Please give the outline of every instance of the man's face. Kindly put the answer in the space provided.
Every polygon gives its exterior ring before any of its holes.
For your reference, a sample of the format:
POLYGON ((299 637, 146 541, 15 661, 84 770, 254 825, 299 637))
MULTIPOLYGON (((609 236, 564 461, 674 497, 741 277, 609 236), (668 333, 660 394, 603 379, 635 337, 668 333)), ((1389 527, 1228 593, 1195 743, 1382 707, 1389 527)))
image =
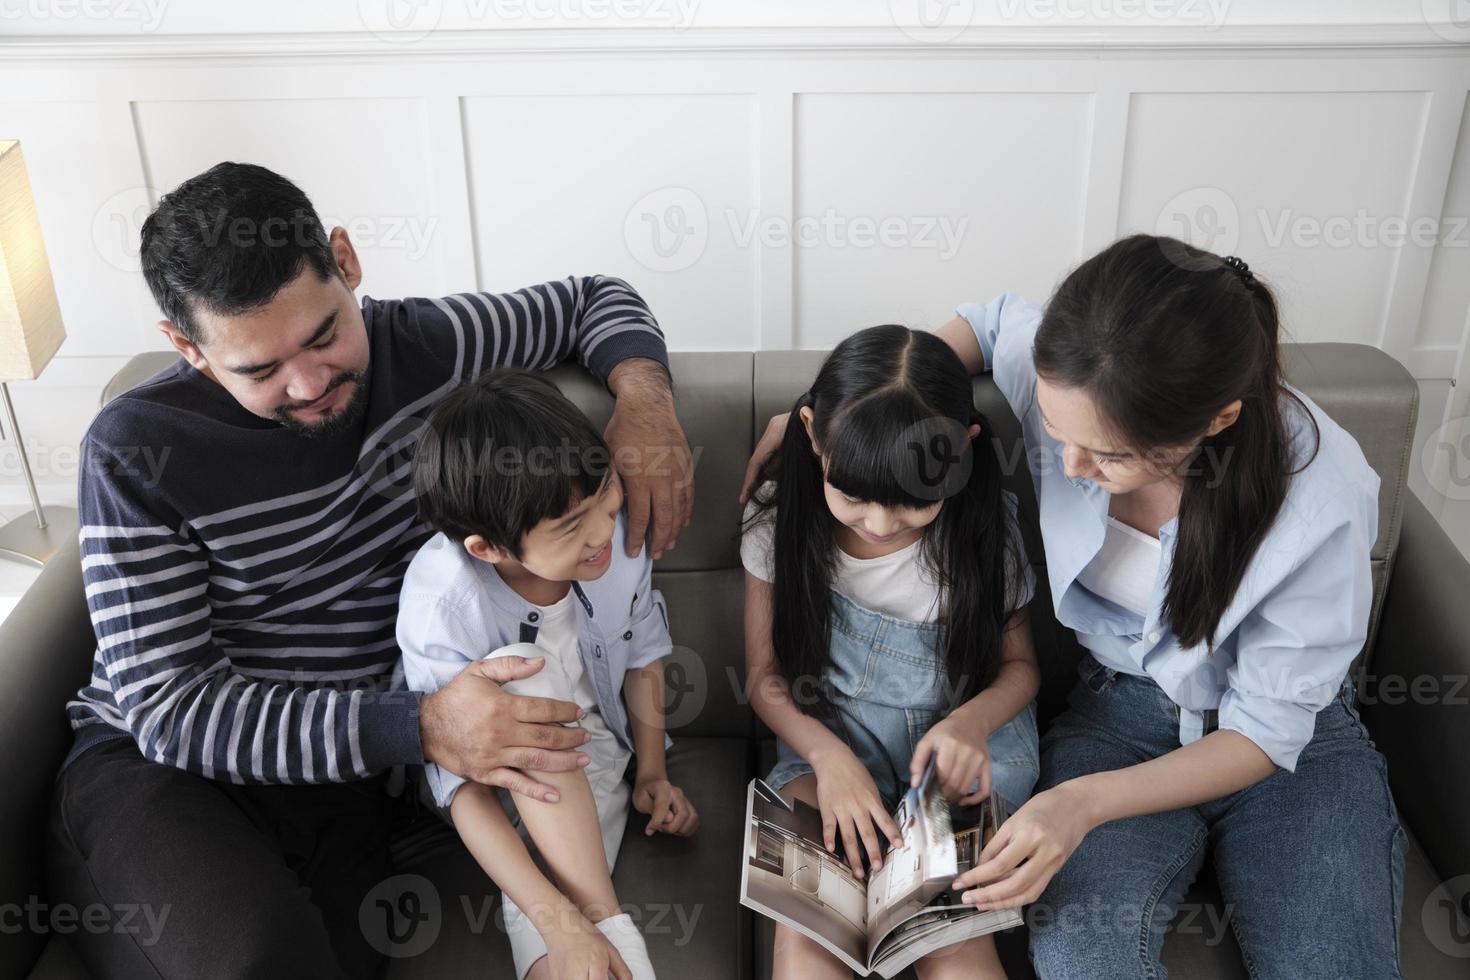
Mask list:
POLYGON ((360 418, 366 392, 364 383, 370 354, 361 309, 345 276, 349 268, 323 282, 308 265, 264 306, 241 314, 224 315, 197 308, 200 342, 193 345, 170 324, 162 324, 165 333, 192 365, 225 388, 244 409, 311 437, 338 433, 360 418))

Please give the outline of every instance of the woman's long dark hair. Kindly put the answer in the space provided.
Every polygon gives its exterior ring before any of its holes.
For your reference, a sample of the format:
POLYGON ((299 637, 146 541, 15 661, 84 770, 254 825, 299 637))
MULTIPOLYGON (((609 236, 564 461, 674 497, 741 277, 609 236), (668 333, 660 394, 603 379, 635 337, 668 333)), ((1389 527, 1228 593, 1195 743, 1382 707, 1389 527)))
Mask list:
POLYGON ((816 696, 795 699, 808 714, 821 714, 831 705, 820 679, 829 660, 832 576, 835 566, 834 519, 824 499, 823 478, 847 496, 888 507, 926 508, 943 499, 943 508, 923 534, 918 558, 940 590, 939 624, 952 707, 990 684, 999 669, 1001 636, 1016 601, 1006 585, 1023 581, 1014 518, 1003 497, 999 458, 987 420, 974 408, 970 378, 956 354, 935 336, 893 324, 864 329, 841 342, 825 361, 809 391, 796 401, 780 448, 761 469, 754 498, 757 507, 748 524, 766 519, 774 507, 773 644, 778 667, 790 686, 812 684, 816 696), (813 409, 812 439, 797 413, 804 406, 813 409), (971 441, 966 429, 979 422, 981 435, 971 441))
POLYGON ((1036 372, 1049 383, 1086 392, 1125 445, 1144 449, 1199 444, 1199 454, 1213 454, 1212 465, 1184 467, 1177 533, 1163 615, 1183 647, 1211 642, 1252 558, 1283 504, 1291 476, 1309 462, 1293 468, 1294 450, 1283 413, 1283 395, 1311 419, 1306 407, 1282 383, 1279 356, 1279 322, 1276 301, 1267 285, 1215 255, 1170 238, 1138 234, 1118 241, 1071 272, 1050 300, 1034 342, 1036 372), (1238 420, 1215 435, 1201 439, 1215 416, 1237 398, 1243 403, 1238 420))

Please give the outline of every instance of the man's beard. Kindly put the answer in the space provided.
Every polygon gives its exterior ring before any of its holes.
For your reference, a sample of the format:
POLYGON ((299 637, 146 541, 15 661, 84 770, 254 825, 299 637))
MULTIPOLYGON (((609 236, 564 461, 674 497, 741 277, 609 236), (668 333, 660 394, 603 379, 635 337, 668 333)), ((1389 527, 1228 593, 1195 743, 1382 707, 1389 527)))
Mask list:
POLYGON ((304 437, 314 439, 328 438, 339 435, 353 426, 363 416, 366 400, 366 387, 362 382, 364 372, 348 371, 336 377, 320 397, 325 397, 344 384, 352 383, 354 387, 348 403, 332 415, 321 421, 313 424, 303 423, 291 414, 293 407, 283 406, 273 409, 273 417, 284 427, 304 437))

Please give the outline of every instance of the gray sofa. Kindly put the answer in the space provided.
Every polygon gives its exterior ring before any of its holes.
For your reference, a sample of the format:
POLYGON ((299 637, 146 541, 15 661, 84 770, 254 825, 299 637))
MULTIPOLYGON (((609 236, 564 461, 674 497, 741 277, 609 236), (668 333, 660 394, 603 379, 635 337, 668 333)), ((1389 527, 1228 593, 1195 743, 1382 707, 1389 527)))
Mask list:
MULTIPOLYGON (((672 356, 680 415, 698 456, 696 520, 658 565, 656 583, 668 599, 676 651, 669 665, 672 776, 699 805, 704 825, 695 839, 645 838, 632 821, 615 876, 621 900, 638 906, 661 977, 735 978, 769 975, 769 928, 737 906, 744 787, 770 764, 771 745, 742 696, 742 575, 737 555, 738 486, 755 434, 807 386, 823 354, 816 352, 686 353, 672 356)), ((1382 479, 1380 536, 1373 553, 1376 604, 1371 638, 1355 669, 1363 690, 1363 717, 1388 761, 1395 796, 1410 836, 1401 937, 1404 972, 1410 978, 1465 976, 1470 945, 1446 949, 1445 928, 1431 938, 1424 924, 1442 913, 1432 892, 1441 882, 1470 872, 1470 766, 1462 753, 1470 742, 1470 713, 1452 698, 1402 698, 1381 685, 1385 677, 1432 678, 1442 692, 1463 696, 1453 681, 1470 673, 1470 568, 1405 484, 1418 390, 1402 366, 1374 348, 1318 343, 1287 348, 1288 376, 1353 433, 1382 479)), ((43 832, 53 775, 71 740, 61 705, 87 678, 94 646, 74 546, 51 562, 0 631, 0 742, 10 749, 0 759, 0 909, 46 893, 42 869, 43 832)), ((511 976, 505 938, 493 927, 475 932, 473 914, 494 892, 447 829, 427 822, 395 843, 401 867, 429 878, 442 903, 438 937, 422 955, 390 961, 390 978, 511 976)), ((0 977, 85 977, 66 935, 0 928, 0 977)), ((1045 574, 1038 575, 1041 591, 1032 609, 1044 685, 1040 700, 1043 726, 1064 700, 1081 649, 1053 619, 1045 574)), ((1199 928, 1178 928, 1166 941, 1163 958, 1175 976, 1195 978, 1246 977, 1233 936, 1199 928)), ((566 366, 556 379, 594 418, 606 419, 611 399, 583 372, 566 366)), ((1008 445, 1019 437, 1016 422, 991 380, 976 379, 976 401, 1008 445)), ((1030 556, 1043 564, 1030 479, 1023 469, 1008 478, 1021 500, 1030 556)), ((133 360, 103 395, 112 396, 168 365, 170 355, 149 353, 133 360)), ((1012 976, 1029 976, 1023 930, 1000 939, 1012 976)), ((1192 903, 1219 903, 1208 872, 1189 897, 1192 903)))

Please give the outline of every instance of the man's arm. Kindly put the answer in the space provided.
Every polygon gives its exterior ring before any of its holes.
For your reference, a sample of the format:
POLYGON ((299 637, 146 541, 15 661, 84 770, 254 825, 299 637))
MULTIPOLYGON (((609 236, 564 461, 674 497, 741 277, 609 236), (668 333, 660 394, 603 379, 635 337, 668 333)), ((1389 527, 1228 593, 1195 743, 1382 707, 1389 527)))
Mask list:
POLYGON ((693 465, 688 443, 675 415, 665 342, 658 324, 641 296, 626 281, 610 276, 571 277, 502 294, 463 294, 432 300, 421 308, 418 316, 444 322, 421 324, 427 342, 452 337, 455 376, 462 381, 495 367, 510 366, 550 369, 573 355, 609 388, 617 400, 606 434, 616 467, 624 480, 630 524, 628 555, 638 554, 652 519, 651 549, 656 557, 672 546, 692 515, 693 465))
POLYGON ((363 778, 394 764, 420 761, 418 726, 419 694, 300 686, 238 673, 212 635, 208 556, 175 516, 147 504, 114 455, 88 442, 79 489, 82 564, 86 596, 98 644, 94 672, 106 682, 127 727, 146 758, 208 777, 238 783, 316 783, 363 778))

